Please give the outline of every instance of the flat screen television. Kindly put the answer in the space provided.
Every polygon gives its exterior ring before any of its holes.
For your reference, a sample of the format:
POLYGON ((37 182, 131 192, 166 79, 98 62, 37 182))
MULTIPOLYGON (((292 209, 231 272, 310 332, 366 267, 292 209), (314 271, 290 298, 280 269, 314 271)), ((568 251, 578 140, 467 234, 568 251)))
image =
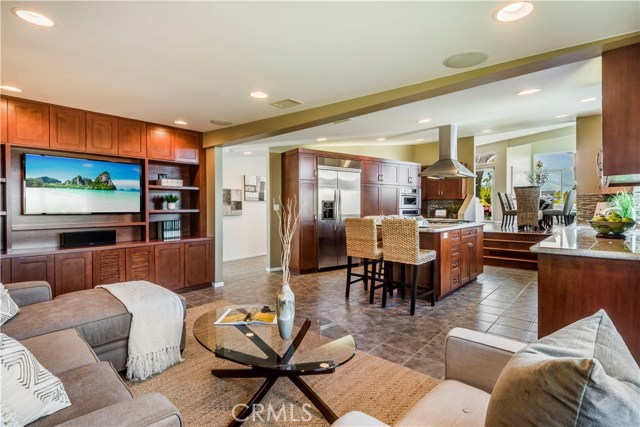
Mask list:
POLYGON ((141 166, 137 164, 33 154, 24 154, 23 214, 27 215, 48 214, 94 214, 117 213, 141 213, 141 166))

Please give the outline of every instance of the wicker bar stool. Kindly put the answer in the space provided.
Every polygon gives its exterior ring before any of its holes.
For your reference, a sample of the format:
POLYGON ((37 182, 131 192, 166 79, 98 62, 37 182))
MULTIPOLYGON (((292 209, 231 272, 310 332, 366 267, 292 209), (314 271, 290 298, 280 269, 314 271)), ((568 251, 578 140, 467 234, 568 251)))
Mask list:
POLYGON ((405 297, 405 290, 406 286, 411 286, 411 301, 410 314, 414 316, 418 288, 427 290, 420 296, 430 296, 431 306, 435 305, 435 264, 431 269, 431 280, 430 287, 417 286, 418 266, 435 261, 436 257, 436 251, 419 248, 419 223, 412 219, 383 219, 382 224, 383 241, 385 252, 384 257, 385 279, 384 277, 385 292, 383 292, 382 307, 386 307, 387 294, 386 290, 399 287, 402 299, 405 297), (393 263, 400 264, 400 280, 396 281, 393 276, 393 263), (412 266, 412 279, 410 284, 405 281, 407 265, 412 266))
POLYGON ((375 282, 380 273, 375 270, 378 265, 381 269, 382 262, 383 250, 378 246, 377 229, 375 219, 367 218, 346 218, 345 221, 347 261, 347 274, 345 298, 349 298, 351 284, 363 281, 365 291, 369 291, 369 283, 371 288, 370 293, 370 303, 373 303, 372 299, 375 288, 376 290, 375 282), (362 259, 364 266, 364 274, 352 272, 354 257, 362 259), (371 260, 371 271, 369 269, 371 260))

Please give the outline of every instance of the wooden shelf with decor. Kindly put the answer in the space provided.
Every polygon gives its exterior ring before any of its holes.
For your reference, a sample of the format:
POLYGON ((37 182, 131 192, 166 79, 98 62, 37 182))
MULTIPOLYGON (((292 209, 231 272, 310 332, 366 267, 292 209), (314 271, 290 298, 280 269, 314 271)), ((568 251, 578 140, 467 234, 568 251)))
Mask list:
POLYGON ((1 96, 0 188, 1 281, 48 280, 57 294, 125 280, 148 280, 173 289, 210 283, 213 273, 213 245, 206 233, 206 199, 205 161, 201 133, 66 107, 1 96), (23 211, 23 160, 25 153, 134 164, 140 167, 141 175, 141 207, 139 213, 119 213, 76 215, 25 215, 23 211), (113 245, 60 248, 61 233, 66 230, 87 231, 115 229, 117 242, 113 245), (181 220, 180 240, 164 241, 157 237, 157 221, 181 220), (180 198, 176 211, 155 204, 163 192, 167 194, 179 194, 180 198), (183 185, 168 187, 155 185, 158 174, 183 181, 183 185))

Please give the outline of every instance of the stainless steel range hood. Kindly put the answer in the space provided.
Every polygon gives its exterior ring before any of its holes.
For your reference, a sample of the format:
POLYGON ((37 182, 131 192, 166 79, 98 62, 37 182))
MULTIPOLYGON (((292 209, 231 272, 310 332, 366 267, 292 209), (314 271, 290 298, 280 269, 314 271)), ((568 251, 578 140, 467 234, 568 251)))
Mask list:
POLYGON ((420 176, 436 179, 449 178, 456 178, 475 177, 474 173, 470 171, 457 160, 457 125, 453 124, 439 127, 439 160, 434 164, 423 171, 420 176))

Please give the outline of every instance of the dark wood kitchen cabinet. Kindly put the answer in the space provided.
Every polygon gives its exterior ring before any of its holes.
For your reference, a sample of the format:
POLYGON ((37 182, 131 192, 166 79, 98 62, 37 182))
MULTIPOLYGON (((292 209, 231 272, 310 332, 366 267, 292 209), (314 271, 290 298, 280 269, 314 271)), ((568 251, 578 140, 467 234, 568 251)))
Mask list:
POLYGON ((432 179, 424 177, 423 176, 421 185, 422 191, 422 200, 444 200, 465 199, 467 192, 467 183, 465 178, 432 179))
POLYGON ((8 135, 8 142, 15 145, 20 146, 49 147, 49 105, 40 103, 14 99, 8 99, 8 123, 7 127, 8 135))
POLYGON ((397 183, 399 186, 410 187, 416 187, 420 185, 419 175, 421 171, 420 167, 404 164, 399 164, 397 168, 397 183))
POLYGON ((615 175, 640 174, 640 155, 636 154, 640 151, 640 85, 640 43, 604 52, 602 56, 602 128, 603 172, 605 176, 615 175), (628 155, 635 152, 636 155, 628 155))
POLYGON ((85 137, 86 127, 85 123, 86 117, 85 111, 62 107, 50 106, 50 135, 49 144, 51 148, 83 152, 86 151, 86 141, 85 137))
POLYGON ((389 185, 402 185, 409 186, 410 166, 409 164, 401 164, 390 161, 361 160, 362 167, 361 180, 362 184, 373 184, 373 183, 389 185))
POLYGON ((399 205, 400 187, 374 184, 362 184, 361 189, 361 216, 396 215, 399 213, 399 205))
POLYGON ((92 272, 92 254, 89 250, 85 252, 79 252, 63 253, 54 255, 55 263, 55 276, 54 295, 57 296, 66 293, 92 288, 93 275, 92 272))
POLYGON ((478 244, 477 229, 473 228, 460 230, 462 231, 462 236, 460 246, 460 283, 466 283, 476 279, 480 271, 479 265, 481 264, 482 256, 482 252, 478 250, 481 246, 478 244))
POLYGON ((86 113, 86 148, 88 152, 113 155, 118 155, 118 119, 114 117, 93 113, 86 113))

